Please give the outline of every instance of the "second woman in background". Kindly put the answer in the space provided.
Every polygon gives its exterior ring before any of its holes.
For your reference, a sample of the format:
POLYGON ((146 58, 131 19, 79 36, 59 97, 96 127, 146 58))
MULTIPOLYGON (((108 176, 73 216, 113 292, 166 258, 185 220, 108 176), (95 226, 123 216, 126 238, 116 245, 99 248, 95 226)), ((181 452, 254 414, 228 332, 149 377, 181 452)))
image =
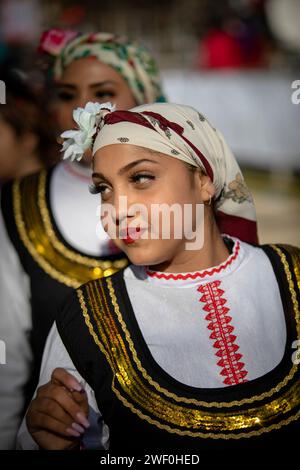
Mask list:
MULTIPOLYGON (((99 225, 97 212, 99 202, 92 198, 87 190, 90 179, 89 155, 85 155, 84 164, 62 162, 48 171, 42 171, 6 186, 2 190, 1 199, 2 211, 0 223, 3 256, 0 265, 0 299, 1 317, 0 322, 1 338, 6 344, 6 349, 9 360, 5 368, 1 368, 0 393, 0 449, 12 449, 24 402, 24 387, 26 386, 26 398, 30 399, 37 380, 43 348, 57 308, 70 290, 91 279, 108 275, 125 266, 127 261, 123 253, 117 250, 99 225)), ((72 109, 83 106, 89 101, 113 102, 118 109, 128 109, 138 104, 164 100, 157 69, 152 57, 144 47, 109 33, 82 34, 52 30, 43 34, 40 49, 55 58, 51 70, 57 93, 55 110, 60 132, 73 126, 72 109)))

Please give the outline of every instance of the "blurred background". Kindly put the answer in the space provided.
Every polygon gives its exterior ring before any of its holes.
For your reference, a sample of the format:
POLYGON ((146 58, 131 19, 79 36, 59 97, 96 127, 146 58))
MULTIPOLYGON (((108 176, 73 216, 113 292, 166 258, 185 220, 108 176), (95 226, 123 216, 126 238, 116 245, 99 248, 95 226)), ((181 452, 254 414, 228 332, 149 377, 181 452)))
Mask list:
MULTIPOLYGON (((112 0, 108 1, 94 0, 77 1, 73 0, 1 0, 0 5, 0 80, 4 81, 8 90, 12 85, 12 72, 28 84, 31 90, 47 103, 47 84, 41 60, 37 53, 37 46, 41 32, 49 28, 63 28, 84 31, 104 31, 127 35, 144 43, 153 53, 161 69, 168 99, 173 102, 193 105, 209 118, 224 135, 235 154, 244 172, 246 180, 252 191, 257 208, 260 242, 281 242, 300 245, 300 19, 300 0, 228 0, 220 1, 198 0, 112 0)), ((51 155, 47 155, 47 162, 51 161, 51 155)))

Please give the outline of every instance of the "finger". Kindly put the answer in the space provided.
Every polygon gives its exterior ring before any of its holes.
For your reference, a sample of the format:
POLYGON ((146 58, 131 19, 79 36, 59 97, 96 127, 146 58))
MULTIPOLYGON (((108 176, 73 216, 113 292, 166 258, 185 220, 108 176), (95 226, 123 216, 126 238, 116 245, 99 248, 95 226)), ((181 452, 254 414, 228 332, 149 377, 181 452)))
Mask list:
POLYGON ((57 368, 53 370, 51 377, 51 382, 59 385, 63 385, 71 391, 76 390, 76 391, 81 392, 83 389, 80 383, 79 382, 73 375, 62 368, 57 368))
POLYGON ((33 410, 30 412, 30 416, 26 416, 26 420, 29 431, 33 434, 41 431, 42 430, 56 434, 63 437, 72 437, 79 438, 82 434, 71 425, 67 426, 62 423, 54 418, 46 414, 33 410))
POLYGON ((57 402, 63 409, 66 412, 72 417, 74 421, 86 428, 90 426, 86 416, 86 410, 81 406, 72 398, 72 394, 68 393, 64 387, 52 384, 48 384, 47 388, 43 389, 43 395, 36 398, 48 398, 57 402))
POLYGON ((47 450, 69 450, 74 449, 79 447, 80 439, 73 437, 61 437, 56 434, 52 433, 42 430, 43 431, 33 432, 32 436, 39 446, 40 449, 47 450))
MULTIPOLYGON (((67 429, 73 429, 82 435, 85 431, 85 428, 77 423, 73 421, 72 417, 64 411, 58 403, 52 400, 46 398, 42 398, 35 403, 33 403, 29 412, 28 411, 27 420, 29 425, 31 429, 39 427, 39 421, 36 421, 36 417, 39 417, 39 414, 46 414, 49 418, 54 419, 59 422, 67 429)), ((77 434, 69 433, 71 435, 77 436, 77 434)))
POLYGON ((75 401, 81 408, 82 410, 88 418, 89 410, 89 406, 87 396, 85 391, 81 392, 77 392, 76 391, 72 392, 72 397, 75 401))
MULTIPOLYGON (((46 414, 51 417, 55 419, 63 424, 67 427, 71 425, 74 420, 56 401, 45 397, 43 397, 32 403, 32 408, 35 413, 41 413, 46 414)), ((34 425, 34 418, 29 421, 34 425)))

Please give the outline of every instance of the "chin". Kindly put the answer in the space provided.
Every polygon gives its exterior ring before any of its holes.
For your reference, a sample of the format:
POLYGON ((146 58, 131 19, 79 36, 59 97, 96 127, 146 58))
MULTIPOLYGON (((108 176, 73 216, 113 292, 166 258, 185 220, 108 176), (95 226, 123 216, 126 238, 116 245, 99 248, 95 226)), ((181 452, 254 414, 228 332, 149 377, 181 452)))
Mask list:
POLYGON ((153 247, 139 247, 135 246, 135 247, 123 249, 126 253, 131 263, 137 265, 142 266, 146 266, 155 265, 166 261, 166 256, 158 250, 154 250, 153 247))
POLYGON ((140 254, 137 250, 133 252, 133 250, 126 250, 126 253, 129 259, 132 264, 137 265, 143 266, 144 265, 148 265, 149 261, 149 257, 140 252, 140 254))

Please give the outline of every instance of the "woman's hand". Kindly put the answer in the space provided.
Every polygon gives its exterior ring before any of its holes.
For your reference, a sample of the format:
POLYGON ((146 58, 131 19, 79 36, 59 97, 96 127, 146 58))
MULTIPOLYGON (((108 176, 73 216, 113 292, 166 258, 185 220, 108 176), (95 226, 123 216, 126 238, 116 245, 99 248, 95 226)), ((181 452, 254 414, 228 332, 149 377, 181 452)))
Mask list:
POLYGON ((36 396, 30 404, 26 416, 26 421, 28 429, 33 438, 38 444, 40 448, 50 450, 65 450, 78 447, 80 442, 80 438, 89 426, 88 418, 88 402, 85 392, 76 378, 62 368, 58 368, 53 371, 50 382, 38 388, 36 396))

